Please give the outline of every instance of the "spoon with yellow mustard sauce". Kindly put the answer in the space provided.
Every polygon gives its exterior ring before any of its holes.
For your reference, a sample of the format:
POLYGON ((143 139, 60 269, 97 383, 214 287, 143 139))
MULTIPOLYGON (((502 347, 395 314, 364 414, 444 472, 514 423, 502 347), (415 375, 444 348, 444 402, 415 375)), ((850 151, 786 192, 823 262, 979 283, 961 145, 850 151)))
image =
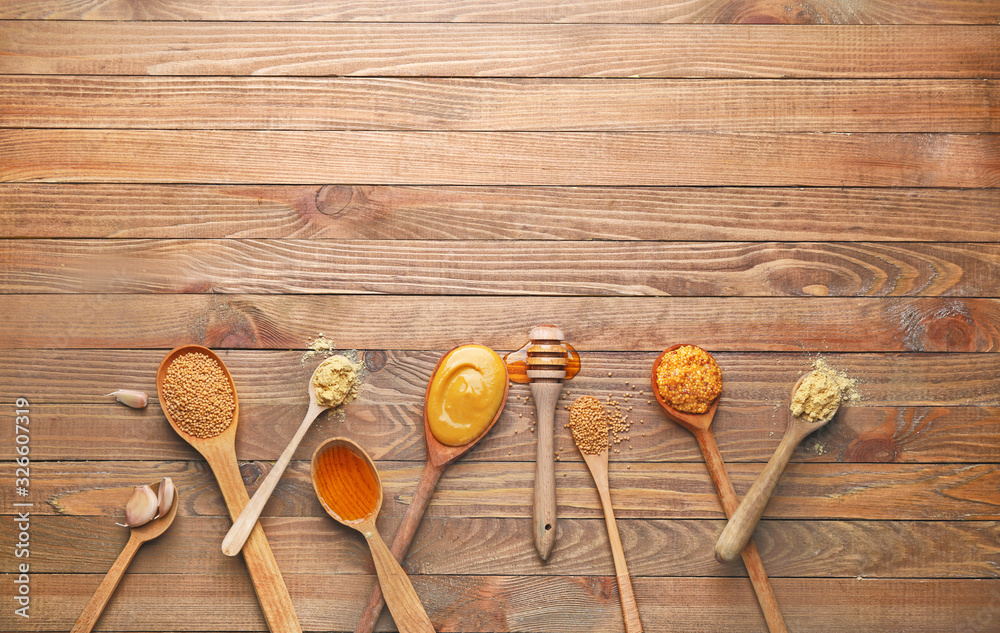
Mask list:
MULTIPOLYGON (((425 396, 424 429, 427 451, 425 467, 409 507, 395 536, 390 549, 397 560, 403 561, 438 482, 446 467, 470 450, 494 425, 502 413, 509 389, 507 368, 502 359, 490 348, 476 344, 465 344, 452 349, 439 360, 432 373, 425 396)), ((381 587, 376 583, 354 633, 372 633, 384 605, 381 587)))
POLYGON ((817 370, 800 378, 792 388, 792 414, 781 441, 771 458, 729 520, 717 542, 715 550, 716 557, 721 561, 727 562, 735 559, 751 537, 795 449, 806 436, 824 426, 832 419, 839 408, 841 399, 839 386, 829 377, 817 370))
POLYGON ((344 356, 332 356, 319 365, 310 378, 308 389, 309 405, 304 418, 296 432, 283 452, 254 495, 235 521, 222 542, 222 552, 228 556, 234 556, 238 554, 246 542, 253 528, 307 431, 320 414, 327 409, 340 405, 350 394, 350 389, 356 382, 356 367, 344 356), (336 378, 339 388, 333 389, 320 378, 327 375, 336 378))
POLYGON ((357 444, 345 438, 331 438, 317 448, 311 462, 311 480, 319 501, 328 514, 338 522, 360 532, 368 542, 379 581, 379 586, 383 588, 393 618, 400 633, 434 633, 434 628, 406 573, 384 543, 376 527, 376 520, 383 501, 382 483, 369 455, 357 444))

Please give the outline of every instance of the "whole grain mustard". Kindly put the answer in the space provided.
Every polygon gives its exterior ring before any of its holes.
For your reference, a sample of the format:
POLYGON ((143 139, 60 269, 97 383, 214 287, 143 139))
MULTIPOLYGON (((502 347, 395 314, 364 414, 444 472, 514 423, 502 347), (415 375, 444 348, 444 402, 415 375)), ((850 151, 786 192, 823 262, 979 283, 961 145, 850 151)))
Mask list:
POLYGON ((682 412, 699 414, 707 411, 711 403, 721 394, 722 384, 721 370, 712 356, 697 346, 684 345, 664 355, 657 369, 656 376, 657 387, 662 398, 675 409, 682 412))

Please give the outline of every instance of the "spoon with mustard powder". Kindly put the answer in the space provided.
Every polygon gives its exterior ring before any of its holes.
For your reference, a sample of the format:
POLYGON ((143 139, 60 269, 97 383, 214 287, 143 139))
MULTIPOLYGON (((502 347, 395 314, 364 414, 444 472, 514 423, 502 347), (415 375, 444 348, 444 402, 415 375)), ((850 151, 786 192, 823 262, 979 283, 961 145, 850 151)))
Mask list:
POLYGON ((600 498, 608 532, 625 626, 626 633, 642 633, 643 630, 629 573, 627 567, 621 540, 614 515, 610 497, 608 476, 609 464, 609 423, 607 415, 601 402, 592 396, 584 396, 577 399, 571 406, 568 425, 571 430, 574 440, 592 475, 600 498))
POLYGON ((257 491, 235 521, 222 543, 222 552, 228 556, 235 556, 240 552, 305 434, 318 416, 326 409, 338 406, 356 394, 358 367, 345 357, 339 355, 328 358, 319 365, 310 378, 308 390, 309 396, 309 406, 304 418, 295 434, 257 491))
POLYGON ((716 557, 721 561, 727 562, 735 559, 750 539, 795 449, 806 436, 827 424, 835 415, 841 402, 841 390, 831 377, 819 371, 814 371, 798 379, 792 390, 791 410, 792 414, 784 435, 775 452, 737 508, 721 534, 715 548, 716 557))

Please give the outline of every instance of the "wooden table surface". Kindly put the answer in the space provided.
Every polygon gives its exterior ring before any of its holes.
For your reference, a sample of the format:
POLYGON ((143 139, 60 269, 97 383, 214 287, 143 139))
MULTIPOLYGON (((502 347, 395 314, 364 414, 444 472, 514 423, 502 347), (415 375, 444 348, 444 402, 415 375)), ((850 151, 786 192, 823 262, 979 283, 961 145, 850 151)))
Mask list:
MULTIPOLYGON (((155 393, 154 372, 168 349, 191 342, 217 349, 236 379, 242 409, 236 449, 251 495, 306 412, 306 380, 319 360, 302 355, 321 333, 365 364, 361 397, 310 429, 261 520, 305 631, 352 631, 375 579, 362 537, 326 518, 308 483, 309 455, 324 438, 348 435, 373 453, 386 484, 381 529, 390 538, 410 501, 423 464, 422 403, 431 368, 446 349, 473 340, 502 352, 520 347, 533 324, 556 322, 581 354, 584 371, 564 388, 572 398, 646 388, 653 358, 670 343, 689 342, 709 349, 722 365, 725 387, 714 428, 736 490, 744 494, 783 435, 789 388, 819 355, 859 381, 863 399, 799 446, 755 537, 791 632, 1000 631, 1000 20, 995 0, 829 0, 757 1, 465 0, 310 2, 299 0, 6 0, 0 4, 0 470, 0 631, 68 631, 127 539, 120 522, 132 486, 172 476, 183 500, 173 528, 140 551, 97 627, 106 631, 266 631, 243 561, 218 550, 230 521, 206 463, 170 430, 154 397, 147 410, 129 410, 103 395, 121 387, 155 393), (30 483, 17 495, 17 398, 30 402, 30 483), (30 563, 30 619, 15 614, 19 563, 30 563), (31 558, 14 558, 15 542, 27 538, 31 558), (31 502, 27 537, 15 516, 31 502)), ((444 475, 404 566, 440 631, 623 631, 609 547, 596 489, 557 412, 559 536, 551 561, 539 562, 530 538, 535 414, 526 386, 515 384, 495 430, 444 475)), ((765 631, 743 564, 718 564, 711 553, 724 516, 695 440, 642 397, 634 399, 632 441, 611 459, 611 492, 646 631, 765 631)))

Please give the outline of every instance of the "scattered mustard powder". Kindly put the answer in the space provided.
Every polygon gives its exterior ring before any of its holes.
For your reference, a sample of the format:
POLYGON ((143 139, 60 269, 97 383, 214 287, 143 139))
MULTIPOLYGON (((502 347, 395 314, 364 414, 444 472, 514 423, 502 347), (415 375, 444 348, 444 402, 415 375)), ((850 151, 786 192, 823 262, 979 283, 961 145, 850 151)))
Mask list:
POLYGON ((333 407, 354 399, 357 395, 359 367, 342 355, 337 355, 324 360, 317 369, 312 378, 312 385, 315 391, 317 402, 320 406, 333 407))

